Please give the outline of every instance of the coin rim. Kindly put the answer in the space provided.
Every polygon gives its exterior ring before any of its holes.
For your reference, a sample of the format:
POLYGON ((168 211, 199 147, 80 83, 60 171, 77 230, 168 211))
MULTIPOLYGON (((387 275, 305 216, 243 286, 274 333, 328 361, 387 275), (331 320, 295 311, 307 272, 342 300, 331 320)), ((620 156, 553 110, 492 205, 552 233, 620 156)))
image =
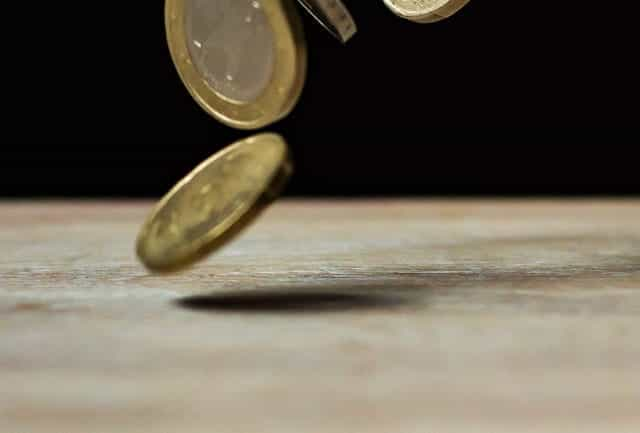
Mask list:
POLYGON ((332 0, 331 6, 316 0, 298 0, 298 2, 318 23, 343 44, 349 41, 357 33, 358 29, 357 25, 348 8, 343 4, 341 0, 332 0), (336 19, 340 14, 344 15, 344 19, 348 22, 347 26, 339 24, 336 19))
POLYGON ((428 11, 414 11, 416 12, 409 11, 392 3, 393 0, 383 0, 385 4, 393 13, 402 18, 418 23, 433 23, 450 17, 455 14, 470 2, 470 0, 448 0, 439 7, 428 11))
POLYGON ((281 135, 273 133, 262 133, 237 141, 217 152, 202 162, 173 186, 154 207, 143 223, 136 241, 136 254, 145 266, 152 271, 166 273, 180 270, 194 264, 215 250, 221 248, 250 225, 259 214, 271 204, 285 184, 292 171, 291 161, 287 143, 281 135), (209 166, 240 147, 264 140, 275 140, 283 145, 284 150, 281 161, 277 165, 275 169, 256 193, 253 199, 238 207, 220 223, 214 226, 203 236, 194 242, 181 254, 173 260, 156 260, 144 254, 144 245, 149 239, 148 233, 159 214, 179 191, 188 186, 192 179, 209 166))
POLYGON ((273 72, 270 82, 262 93, 255 101, 247 102, 234 101, 213 89, 206 81, 193 63, 188 47, 186 27, 186 0, 165 0, 165 26, 168 45, 172 60, 183 83, 193 98, 207 113, 226 125, 239 129, 257 129, 277 121, 289 114, 299 100, 306 79, 307 51, 301 19, 291 0, 272 0, 260 3, 271 26, 274 36, 276 58, 273 72))

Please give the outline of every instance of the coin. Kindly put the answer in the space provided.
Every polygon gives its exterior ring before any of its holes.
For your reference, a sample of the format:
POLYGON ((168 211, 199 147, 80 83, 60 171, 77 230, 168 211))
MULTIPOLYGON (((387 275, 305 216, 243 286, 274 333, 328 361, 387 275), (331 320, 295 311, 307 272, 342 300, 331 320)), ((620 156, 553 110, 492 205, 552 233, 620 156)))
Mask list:
POLYGON ((193 264, 224 245, 249 224, 279 193, 292 171, 287 145, 281 136, 274 134, 261 134, 236 142, 210 157, 174 186, 155 207, 142 226, 136 242, 136 252, 143 264, 152 271, 162 272, 178 270, 193 264))
POLYGON ((456 13, 471 0, 383 0, 387 7, 400 17, 419 23, 429 23, 438 21, 450 17, 456 13))
POLYGON ((284 117, 293 109, 299 98, 305 81, 307 57, 301 19, 292 0, 166 0, 165 11, 165 22, 167 38, 171 57, 182 81, 193 98, 207 113, 226 125, 241 129, 256 129, 272 123, 284 117))
POLYGON ((326 29, 335 37, 344 43, 354 36, 357 31, 357 27, 349 11, 340 0, 298 0, 301 5, 326 29))

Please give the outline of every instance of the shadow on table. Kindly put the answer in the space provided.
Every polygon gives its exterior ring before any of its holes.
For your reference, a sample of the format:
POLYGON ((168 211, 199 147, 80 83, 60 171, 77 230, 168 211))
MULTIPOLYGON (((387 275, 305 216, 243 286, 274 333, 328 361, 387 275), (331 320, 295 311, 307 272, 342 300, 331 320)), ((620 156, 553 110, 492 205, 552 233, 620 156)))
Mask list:
POLYGON ((317 312, 326 313, 351 311, 390 310, 397 308, 428 308, 436 304, 452 309, 467 311, 471 308, 492 311, 498 308, 518 314, 525 310, 537 313, 564 313, 571 311, 618 314, 631 312, 636 304, 627 300, 634 295, 625 291, 610 295, 611 301, 603 304, 602 296, 588 290, 577 297, 570 294, 588 287, 612 286, 627 287, 637 282, 638 256, 634 252, 621 257, 587 257, 585 262, 578 265, 573 263, 563 264, 559 263, 535 264, 528 266, 461 266, 445 269, 418 266, 381 269, 377 271, 342 273, 339 280, 327 278, 326 287, 317 282, 272 288, 267 280, 256 282, 257 289, 217 292, 180 298, 174 302, 178 307, 194 311, 216 312, 300 314, 317 312), (564 297, 558 295, 559 290, 548 290, 563 288, 564 297))
POLYGON ((189 310, 211 312, 260 313, 286 313, 290 314, 319 312, 328 313, 358 310, 386 310, 410 304, 411 300, 408 297, 377 293, 349 293, 335 290, 328 292, 321 291, 297 290, 294 288, 286 290, 266 290, 243 292, 225 292, 191 296, 178 299, 175 303, 178 306, 189 310))

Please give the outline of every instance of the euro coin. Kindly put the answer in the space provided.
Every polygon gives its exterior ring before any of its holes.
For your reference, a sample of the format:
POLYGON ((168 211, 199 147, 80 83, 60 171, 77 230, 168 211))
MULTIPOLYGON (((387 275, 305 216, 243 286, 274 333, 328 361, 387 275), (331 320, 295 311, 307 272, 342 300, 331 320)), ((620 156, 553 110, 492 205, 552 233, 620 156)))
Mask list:
POLYGON ((278 134, 261 134, 235 143, 218 152, 202 163, 173 187, 155 207, 142 226, 136 242, 136 252, 142 263, 152 271, 162 272, 179 270, 193 264, 224 245, 249 225, 260 212, 267 207, 280 192, 292 170, 286 143, 278 134))
POLYGON ((335 37, 344 43, 354 36, 357 31, 357 27, 349 11, 341 0, 298 0, 301 5, 327 30, 335 37))
POLYGON ((470 1, 468 0, 384 0, 385 4, 397 15, 403 18, 420 23, 429 23, 438 21, 450 17, 456 13, 470 1))
POLYGON ((305 81, 307 58, 301 20, 293 0, 165 0, 165 22, 167 38, 172 60, 184 85, 195 101, 209 114, 226 125, 240 129, 258 129, 281 119, 291 111, 299 99, 305 81))

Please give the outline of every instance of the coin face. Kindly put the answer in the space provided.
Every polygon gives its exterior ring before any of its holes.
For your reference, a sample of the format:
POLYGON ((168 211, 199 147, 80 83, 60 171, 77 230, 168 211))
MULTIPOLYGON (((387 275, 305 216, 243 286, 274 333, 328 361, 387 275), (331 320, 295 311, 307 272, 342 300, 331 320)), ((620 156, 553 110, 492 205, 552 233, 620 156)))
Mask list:
POLYGON ((295 105, 301 93, 306 73, 306 47, 302 31, 302 25, 292 0, 166 0, 165 16, 166 32, 172 59, 184 84, 195 100, 206 112, 227 125, 241 129, 253 129, 265 126, 286 116, 295 105))
POLYGON ((144 224, 137 239, 136 249, 138 256, 147 267, 156 271, 171 271, 193 263, 230 239, 230 234, 234 234, 247 225, 251 218, 268 203, 266 195, 272 193, 272 188, 279 186, 290 170, 286 143, 280 136, 273 134, 262 134, 238 142, 224 149, 203 162, 181 181, 160 201, 144 224))
POLYGON ((273 75, 275 55, 275 44, 274 35, 261 3, 248 0, 185 0, 187 8, 186 21, 187 42, 191 59, 205 81, 213 90, 232 101, 248 103, 257 99, 266 89, 273 75))
POLYGON ((471 0, 384 0, 385 4, 396 14, 404 18, 415 22, 424 23, 428 23, 438 21, 451 16, 457 12, 471 0))

